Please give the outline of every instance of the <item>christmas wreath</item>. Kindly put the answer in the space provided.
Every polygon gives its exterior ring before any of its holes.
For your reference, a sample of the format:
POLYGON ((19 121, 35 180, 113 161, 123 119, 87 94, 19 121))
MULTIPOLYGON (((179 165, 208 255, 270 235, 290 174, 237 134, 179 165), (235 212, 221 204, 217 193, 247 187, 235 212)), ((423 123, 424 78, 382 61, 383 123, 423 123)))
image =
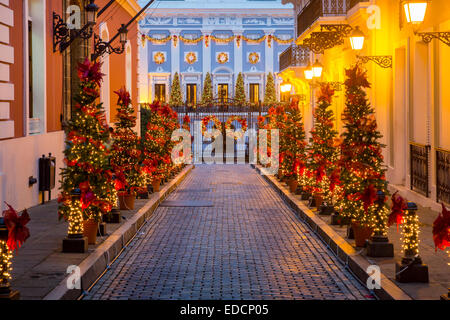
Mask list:
POLYGON ((257 52, 253 52, 249 54, 249 62, 252 64, 256 64, 260 61, 260 57, 258 53, 257 52))
POLYGON ((229 137, 233 137, 237 140, 242 138, 247 130, 248 128, 247 121, 246 119, 239 116, 232 116, 227 119, 227 120, 225 124, 225 130, 227 130, 226 133, 229 137), (234 131, 234 133, 231 129, 231 126, 234 121, 237 121, 241 126, 241 130, 239 131, 234 131))
POLYGON ((155 52, 154 58, 154 62, 157 64, 163 64, 165 61, 165 56, 163 52, 157 52, 156 54, 155 52))
POLYGON ((220 53, 219 53, 217 57, 217 61, 221 64, 224 64, 228 62, 229 61, 229 57, 227 53, 226 52, 222 52, 220 53))
POLYGON ((197 61, 197 57, 195 53, 194 52, 190 52, 186 54, 186 62, 189 64, 193 64, 197 61))
POLYGON ((221 129, 221 123, 218 118, 213 115, 209 115, 211 116, 207 116, 202 119, 202 135, 207 138, 211 138, 212 136, 207 130, 207 126, 211 120, 212 121, 213 121, 215 127, 219 130, 221 129))

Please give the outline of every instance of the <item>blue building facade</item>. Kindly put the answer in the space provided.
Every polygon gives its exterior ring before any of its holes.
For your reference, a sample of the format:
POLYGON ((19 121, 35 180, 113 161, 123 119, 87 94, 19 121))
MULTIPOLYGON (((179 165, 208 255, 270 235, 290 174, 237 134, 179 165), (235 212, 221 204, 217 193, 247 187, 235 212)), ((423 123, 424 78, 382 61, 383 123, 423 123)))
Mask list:
POLYGON ((150 102, 156 100, 168 101, 170 94, 170 88, 175 72, 179 73, 184 101, 194 105, 200 101, 205 77, 208 72, 212 75, 214 98, 234 97, 235 83, 239 72, 243 74, 247 99, 251 102, 257 102, 264 99, 264 90, 268 73, 273 73, 278 91, 279 56, 293 41, 294 33, 293 5, 282 5, 280 0, 255 1, 251 0, 212 1, 186 0, 184 1, 156 1, 148 11, 146 16, 140 21, 140 31, 142 40, 139 57, 140 73, 139 85, 141 102, 150 102))

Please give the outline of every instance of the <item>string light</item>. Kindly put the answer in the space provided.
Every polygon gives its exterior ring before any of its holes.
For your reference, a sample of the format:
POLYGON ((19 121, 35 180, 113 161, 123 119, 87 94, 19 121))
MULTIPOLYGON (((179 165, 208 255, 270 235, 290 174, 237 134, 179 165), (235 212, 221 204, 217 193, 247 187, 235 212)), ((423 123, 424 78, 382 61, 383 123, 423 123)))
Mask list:
POLYGON ((7 242, 3 240, 0 240, 0 287, 5 286, 7 286, 9 281, 11 278, 12 266, 12 262, 11 261, 13 256, 7 245, 7 242))

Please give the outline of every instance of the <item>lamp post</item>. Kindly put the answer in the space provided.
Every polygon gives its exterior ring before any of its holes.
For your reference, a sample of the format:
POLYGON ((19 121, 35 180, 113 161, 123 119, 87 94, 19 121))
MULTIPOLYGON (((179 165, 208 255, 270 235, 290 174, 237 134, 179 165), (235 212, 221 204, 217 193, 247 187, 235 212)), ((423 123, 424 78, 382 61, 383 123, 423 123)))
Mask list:
POLYGON ((71 30, 67 24, 63 21, 62 17, 57 14, 53 11, 53 50, 55 53, 59 45, 59 51, 62 52, 69 47, 74 40, 79 37, 85 40, 90 39, 93 34, 93 28, 96 23, 97 11, 99 9, 94 0, 90 0, 90 3, 85 7, 86 13, 87 23, 79 30, 71 30))

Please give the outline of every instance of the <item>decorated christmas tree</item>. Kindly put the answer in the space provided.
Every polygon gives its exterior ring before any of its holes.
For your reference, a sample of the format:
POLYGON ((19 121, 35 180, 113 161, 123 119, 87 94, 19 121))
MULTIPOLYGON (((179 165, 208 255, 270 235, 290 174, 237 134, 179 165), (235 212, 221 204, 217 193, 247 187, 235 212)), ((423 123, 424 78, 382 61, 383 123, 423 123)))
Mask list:
POLYGON ((285 176, 296 182, 303 175, 306 164, 306 138, 302 116, 299 108, 298 107, 298 101, 294 100, 286 109, 286 115, 285 126, 283 132, 283 161, 279 160, 285 176))
POLYGON ((113 135, 114 142, 112 147, 111 164, 116 177, 115 184, 119 194, 128 195, 133 195, 145 188, 146 184, 145 175, 140 164, 141 152, 139 149, 140 143, 140 139, 133 129, 136 124, 136 117, 133 115, 134 109, 131 103, 130 95, 124 87, 115 92, 118 96, 117 106, 118 105, 115 127, 113 135))
POLYGON ((169 106, 176 107, 184 105, 183 101, 180 84, 179 76, 177 72, 176 72, 174 76, 171 88, 169 104, 171 105, 169 106))
POLYGON ((76 102, 71 119, 65 128, 66 136, 64 155, 64 160, 66 167, 62 169, 61 178, 61 193, 59 197, 59 215, 69 222, 68 235, 83 234, 83 220, 93 219, 97 221, 102 220, 102 215, 110 212, 117 199, 117 194, 114 188, 110 163, 110 153, 106 146, 110 138, 109 129, 102 106, 96 102, 99 97, 99 89, 103 76, 100 71, 101 64, 87 60, 78 66, 78 75, 80 79, 80 89, 75 98, 76 102))
POLYGON ((382 149, 383 145, 378 141, 383 137, 378 130, 373 108, 370 105, 366 96, 365 88, 370 88, 366 73, 359 64, 346 71, 346 107, 342 116, 345 130, 342 136, 343 140, 341 147, 341 157, 340 161, 341 173, 340 179, 343 190, 343 195, 339 201, 339 208, 342 215, 349 217, 361 226, 370 228, 378 235, 382 236, 386 234, 389 212, 386 200, 388 193, 383 162, 382 149), (378 192, 384 193, 384 204, 380 206, 377 202, 378 198, 378 192))
POLYGON ((266 106, 270 106, 274 105, 277 101, 276 100, 276 96, 275 85, 273 75, 272 73, 269 73, 267 77, 265 92, 264 101, 264 105, 266 106))
POLYGON ((328 205, 333 205, 333 195, 339 180, 339 171, 337 168, 337 163, 339 159, 339 150, 336 144, 336 138, 338 133, 334 128, 333 122, 334 118, 333 112, 330 108, 334 91, 329 84, 324 84, 320 89, 318 96, 317 106, 314 111, 314 127, 311 131, 311 136, 309 140, 310 144, 308 148, 308 156, 309 160, 307 166, 312 178, 311 192, 317 194, 321 194, 328 205))
POLYGON ((206 106, 212 104, 213 96, 213 92, 211 76, 209 72, 208 72, 205 77, 202 94, 201 104, 206 106))
POLYGON ((237 105, 243 106, 245 105, 247 100, 246 97, 245 93, 244 82, 243 77, 241 71, 238 75, 236 82, 235 89, 235 94, 234 98, 236 106, 237 105))

